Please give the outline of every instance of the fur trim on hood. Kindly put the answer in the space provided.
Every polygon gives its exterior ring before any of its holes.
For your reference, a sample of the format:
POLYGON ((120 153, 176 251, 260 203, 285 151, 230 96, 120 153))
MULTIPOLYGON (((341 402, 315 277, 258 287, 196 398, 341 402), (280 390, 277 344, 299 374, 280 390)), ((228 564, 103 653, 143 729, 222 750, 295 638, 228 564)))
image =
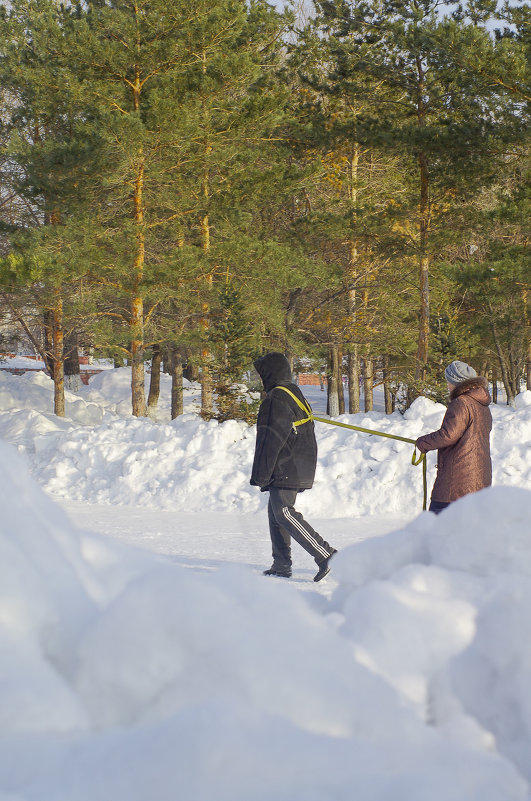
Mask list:
POLYGON ((472 394, 475 400, 487 406, 491 401, 490 395, 488 391, 488 382, 486 378, 482 376, 477 377, 466 380, 455 386, 450 394, 450 400, 452 401, 464 394, 472 394))

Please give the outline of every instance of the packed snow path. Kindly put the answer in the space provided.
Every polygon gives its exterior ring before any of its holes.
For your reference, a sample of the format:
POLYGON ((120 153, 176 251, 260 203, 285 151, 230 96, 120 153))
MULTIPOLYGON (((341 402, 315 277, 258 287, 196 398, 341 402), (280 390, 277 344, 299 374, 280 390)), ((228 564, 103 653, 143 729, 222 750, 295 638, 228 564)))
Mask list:
MULTIPOLYGON (((267 518, 264 513, 180 512, 161 511, 139 508, 91 505, 60 499, 60 504, 74 524, 139 548, 166 556, 176 564, 194 571, 212 571, 227 565, 243 565, 259 576, 271 563, 271 545, 267 527, 267 518)), ((312 524, 338 549, 393 530, 406 523, 406 518, 372 516, 352 519, 312 520, 312 524)), ((332 571, 326 581, 316 584, 312 582, 316 569, 315 561, 294 542, 293 547, 293 578, 288 582, 302 589, 330 597, 337 584, 332 571)))

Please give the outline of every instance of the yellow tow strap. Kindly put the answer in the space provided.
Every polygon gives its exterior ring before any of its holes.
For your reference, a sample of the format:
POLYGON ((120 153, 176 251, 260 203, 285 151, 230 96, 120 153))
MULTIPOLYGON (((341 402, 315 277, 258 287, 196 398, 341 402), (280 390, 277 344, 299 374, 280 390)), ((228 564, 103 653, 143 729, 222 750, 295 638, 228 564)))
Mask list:
MULTIPOLYGON (((297 405, 306 415, 303 419, 292 422, 295 428, 312 420, 353 430, 359 432, 383 437, 410 443, 415 445, 415 440, 387 433, 364 428, 319 417, 314 416, 311 407, 308 402, 304 403, 290 390, 279 384, 276 388, 280 389, 290 395, 297 405)), ((422 453, 417 457, 417 451, 415 447, 412 457, 411 463, 415 466, 422 464, 423 474, 423 510, 427 509, 427 468, 426 455, 422 453)))
POLYGON ((292 391, 285 387, 280 385, 275 388, 280 389, 287 393, 294 400, 297 405, 307 416, 303 419, 294 421, 293 425, 295 428, 314 419, 311 407, 308 402, 303 403, 292 391))

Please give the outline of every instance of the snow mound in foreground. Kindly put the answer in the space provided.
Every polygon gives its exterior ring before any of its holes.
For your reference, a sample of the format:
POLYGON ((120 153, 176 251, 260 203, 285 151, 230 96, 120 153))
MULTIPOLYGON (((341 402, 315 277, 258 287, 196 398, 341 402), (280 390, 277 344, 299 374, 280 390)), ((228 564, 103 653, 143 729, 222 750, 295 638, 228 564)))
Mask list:
POLYGON ((340 631, 353 642, 358 659, 381 675, 404 697, 409 698, 426 720, 462 741, 499 749, 531 781, 529 750, 531 743, 531 643, 527 632, 531 593, 531 549, 530 524, 531 492, 522 489, 496 487, 461 499, 437 517, 425 512, 403 530, 347 548, 337 556, 333 566, 340 583, 332 600, 333 609, 342 616, 340 631))
MULTIPOLYGON (((499 507, 514 524, 514 508, 529 504, 529 493, 504 490, 456 506, 439 520, 424 514, 411 527, 373 544, 389 553, 385 578, 363 545, 336 556, 341 581, 333 616, 318 613, 296 589, 233 567, 216 572, 193 572, 165 560, 76 530, 30 478, 16 451, 0 443, 0 488, 3 513, 0 525, 0 668, 3 690, 0 700, 0 795, 31 801, 175 801, 175 797, 211 801, 290 801, 294 799, 352 801, 512 801, 529 799, 527 784, 510 760, 518 762, 519 748, 529 744, 526 710, 522 711, 521 729, 501 755, 491 736, 493 711, 506 726, 514 702, 530 697, 525 669, 527 621, 513 610, 518 599, 507 598, 509 574, 494 575, 477 554, 469 560, 475 570, 448 568, 456 553, 450 538, 446 550, 440 542, 484 502, 487 513, 499 507), (515 659, 493 662, 494 646, 488 647, 488 629, 502 626, 504 615, 511 618, 502 643, 515 659), (486 680, 495 669, 496 692, 482 697, 470 687, 470 678, 478 663, 486 680), (364 575, 351 576, 357 561, 366 565, 364 575), (504 685, 518 670, 516 686, 504 685)), ((523 562, 524 539, 519 534, 513 561, 507 560, 506 571, 523 562)), ((488 553, 495 547, 487 515, 477 537, 487 534, 488 553)), ((466 552, 478 547, 471 532, 462 545, 466 552)))

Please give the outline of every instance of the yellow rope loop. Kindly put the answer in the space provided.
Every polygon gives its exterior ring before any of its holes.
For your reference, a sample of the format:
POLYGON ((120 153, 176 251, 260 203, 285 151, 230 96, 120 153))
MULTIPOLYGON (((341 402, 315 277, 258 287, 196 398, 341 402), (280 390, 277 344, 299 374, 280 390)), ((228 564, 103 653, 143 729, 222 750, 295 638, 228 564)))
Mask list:
POLYGON ((423 511, 427 510, 427 463, 426 454, 421 452, 417 459, 417 451, 416 446, 412 456, 412 465, 417 466, 422 464, 423 476, 423 511))
POLYGON ((421 464, 423 460, 425 460, 426 457, 424 453, 420 453, 419 457, 417 459, 417 450, 415 446, 415 448, 412 457, 412 465, 417 466, 421 464))

